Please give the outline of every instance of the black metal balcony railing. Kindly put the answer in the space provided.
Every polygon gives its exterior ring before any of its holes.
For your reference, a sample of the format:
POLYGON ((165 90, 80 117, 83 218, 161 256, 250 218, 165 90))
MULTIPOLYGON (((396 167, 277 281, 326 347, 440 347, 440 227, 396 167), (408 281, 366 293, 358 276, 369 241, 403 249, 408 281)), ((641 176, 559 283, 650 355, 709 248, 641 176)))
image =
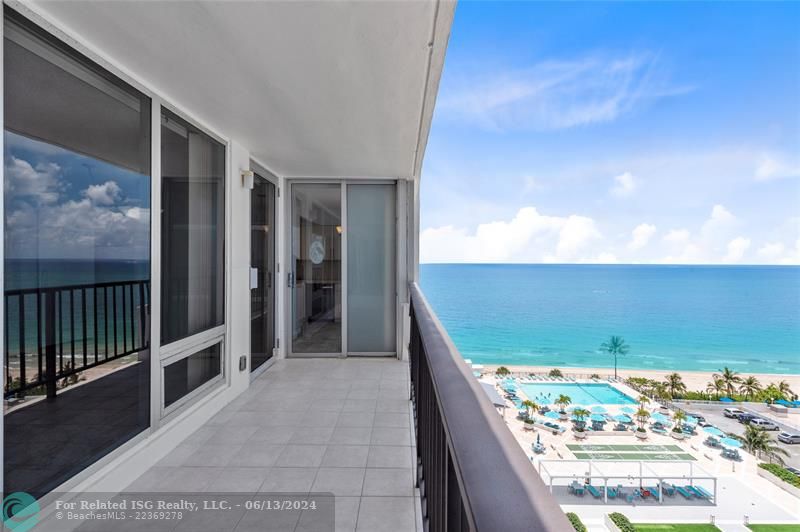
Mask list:
POLYGON ((146 315, 150 297, 150 284, 148 279, 116 282, 11 290, 5 292, 5 380, 4 398, 23 395, 28 391, 44 386, 48 397, 55 397, 58 380, 69 378, 80 372, 132 354, 149 347, 149 339, 146 333, 146 315))
POLYGON ((546 531, 572 532, 573 528, 508 428, 463 360, 416 284, 411 284, 411 336, 410 343, 411 397, 414 409, 417 458, 417 483, 422 501, 422 517, 426 531, 546 531))

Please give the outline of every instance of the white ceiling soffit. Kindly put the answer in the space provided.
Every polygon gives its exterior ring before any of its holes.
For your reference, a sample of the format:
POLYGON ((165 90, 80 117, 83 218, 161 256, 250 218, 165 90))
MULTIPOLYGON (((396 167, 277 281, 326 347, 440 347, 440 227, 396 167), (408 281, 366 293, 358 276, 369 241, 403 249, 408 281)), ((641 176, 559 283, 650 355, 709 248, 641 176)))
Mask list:
POLYGON ((420 170, 454 12, 455 2, 417 1, 329 1, 301 2, 129 1, 101 2, 80 0, 68 2, 44 0, 35 3, 35 9, 84 43, 223 135, 238 140, 257 158, 278 174, 289 177, 418 177, 420 170))

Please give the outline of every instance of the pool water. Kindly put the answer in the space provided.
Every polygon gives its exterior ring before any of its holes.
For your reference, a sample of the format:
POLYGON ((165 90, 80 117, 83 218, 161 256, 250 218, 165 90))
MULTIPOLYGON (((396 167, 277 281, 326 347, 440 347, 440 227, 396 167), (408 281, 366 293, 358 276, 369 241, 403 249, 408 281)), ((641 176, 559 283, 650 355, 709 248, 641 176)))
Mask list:
POLYGON ((519 385, 528 398, 539 404, 553 404, 560 394, 569 396, 572 405, 592 405, 596 404, 613 405, 637 404, 636 400, 607 384, 599 383, 524 383, 519 385))

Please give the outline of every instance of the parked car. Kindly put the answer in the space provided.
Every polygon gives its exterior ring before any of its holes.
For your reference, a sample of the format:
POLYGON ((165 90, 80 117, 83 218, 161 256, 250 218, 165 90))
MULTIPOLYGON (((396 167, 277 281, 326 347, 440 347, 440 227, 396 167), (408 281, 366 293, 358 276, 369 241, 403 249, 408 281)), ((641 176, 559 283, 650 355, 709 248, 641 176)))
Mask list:
POLYGON ((761 429, 770 431, 775 430, 779 430, 779 426, 775 423, 769 420, 761 418, 755 418, 750 420, 749 424, 756 427, 761 429))
POLYGON ((791 444, 796 444, 800 443, 800 434, 795 434, 787 432, 782 432, 777 436, 778 440, 784 443, 791 444))
POLYGON ((744 424, 748 424, 753 420, 758 418, 759 417, 754 414, 743 412, 737 416, 737 418, 739 422, 744 424))
POLYGON ((798 476, 800 476, 800 470, 796 468, 792 467, 786 467, 785 469, 790 472, 798 476))
POLYGON ((723 411, 723 415, 728 418, 736 418, 741 414, 745 413, 745 412, 737 408, 725 408, 723 411))

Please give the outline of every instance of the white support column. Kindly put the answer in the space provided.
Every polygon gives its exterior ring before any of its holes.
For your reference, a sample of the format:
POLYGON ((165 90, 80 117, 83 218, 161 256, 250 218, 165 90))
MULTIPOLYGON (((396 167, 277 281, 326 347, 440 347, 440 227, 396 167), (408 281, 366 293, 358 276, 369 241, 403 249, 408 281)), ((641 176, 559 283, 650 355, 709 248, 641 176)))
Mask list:
POLYGON ((228 353, 230 358, 229 369, 231 391, 235 395, 249 387, 249 362, 244 370, 239 370, 239 360, 242 355, 249 359, 250 345, 250 292, 249 283, 250 261, 250 188, 243 186, 242 172, 250 169, 250 152, 235 141, 230 141, 229 146, 229 179, 227 208, 229 212, 228 220, 229 226, 228 294, 226 298, 228 325, 228 353))
POLYGON ((604 478, 604 503, 606 503, 607 505, 608 499, 608 477, 604 478))

